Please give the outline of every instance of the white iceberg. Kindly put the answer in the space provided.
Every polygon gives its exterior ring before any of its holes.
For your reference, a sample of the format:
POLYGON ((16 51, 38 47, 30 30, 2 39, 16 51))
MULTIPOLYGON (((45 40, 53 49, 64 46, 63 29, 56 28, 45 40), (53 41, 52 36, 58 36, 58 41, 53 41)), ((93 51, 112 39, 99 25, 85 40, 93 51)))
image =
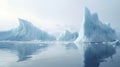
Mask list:
POLYGON ((57 39, 53 36, 44 31, 39 29, 34 26, 29 22, 25 20, 21 19, 19 19, 20 25, 19 23, 19 27, 8 31, 1 31, 0 34, 0 40, 9 40, 22 41, 36 40, 46 41, 50 41, 55 40, 57 39))
POLYGON ((73 32, 73 33, 67 30, 68 31, 66 31, 59 37, 59 41, 75 41, 78 37, 79 36, 77 32, 73 32))

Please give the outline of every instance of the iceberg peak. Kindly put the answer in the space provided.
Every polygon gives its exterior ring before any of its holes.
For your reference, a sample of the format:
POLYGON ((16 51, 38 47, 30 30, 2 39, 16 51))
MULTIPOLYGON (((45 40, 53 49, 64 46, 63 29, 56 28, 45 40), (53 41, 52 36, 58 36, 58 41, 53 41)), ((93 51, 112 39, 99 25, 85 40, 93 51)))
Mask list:
POLYGON ((89 19, 91 17, 91 13, 89 9, 86 7, 85 8, 85 19, 89 19))
POLYGON ((91 14, 88 8, 85 8, 85 15, 84 28, 84 34, 85 38, 88 38, 86 39, 94 42, 108 41, 112 41, 117 39, 116 31, 109 26, 101 22, 98 17, 97 13, 95 13, 91 14))
POLYGON ((56 40, 56 38, 55 37, 40 29, 39 29, 33 25, 32 24, 31 22, 24 20, 19 18, 19 27, 16 28, 9 31, 1 32, 0 33, 0 40, 9 40, 22 41, 38 40, 47 41, 56 40))

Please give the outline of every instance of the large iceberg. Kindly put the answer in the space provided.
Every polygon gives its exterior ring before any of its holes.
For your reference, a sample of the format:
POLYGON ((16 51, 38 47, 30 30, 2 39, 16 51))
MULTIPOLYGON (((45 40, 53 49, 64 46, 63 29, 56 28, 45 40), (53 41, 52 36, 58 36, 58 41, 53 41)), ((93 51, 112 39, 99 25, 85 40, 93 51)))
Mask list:
POLYGON ((68 31, 66 31, 59 37, 59 41, 75 41, 78 37, 79 36, 77 32, 73 32, 73 33, 67 30, 68 31))
POLYGON ((9 40, 22 41, 36 40, 49 41, 55 40, 57 39, 53 36, 44 31, 39 29, 34 26, 29 22, 25 20, 21 19, 19 19, 20 25, 19 23, 19 27, 8 31, 1 31, 0 34, 0 40, 9 40))
POLYGON ((116 31, 115 30, 110 27, 112 26, 102 23, 99 19, 97 13, 91 14, 88 8, 85 8, 85 15, 84 30, 84 35, 87 40, 94 42, 98 42, 109 41, 113 41, 117 39, 116 31))

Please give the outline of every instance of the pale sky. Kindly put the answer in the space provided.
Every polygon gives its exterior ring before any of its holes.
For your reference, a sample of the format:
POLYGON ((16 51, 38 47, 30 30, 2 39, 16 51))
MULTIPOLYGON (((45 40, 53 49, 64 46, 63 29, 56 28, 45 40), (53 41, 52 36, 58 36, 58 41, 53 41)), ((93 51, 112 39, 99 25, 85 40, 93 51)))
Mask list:
POLYGON ((112 23, 111 24, 114 28, 118 28, 120 23, 119 24, 120 20, 120 9, 119 5, 120 1, 118 0, 0 0, 0 30, 8 30, 10 29, 18 26, 18 23, 17 18, 22 18, 32 22, 35 25, 40 28, 42 28, 48 31, 53 31, 54 33, 63 31, 68 29, 74 31, 79 31, 81 24, 84 20, 84 8, 87 6, 90 10, 93 14, 93 12, 97 12, 102 22, 108 23, 112 23))

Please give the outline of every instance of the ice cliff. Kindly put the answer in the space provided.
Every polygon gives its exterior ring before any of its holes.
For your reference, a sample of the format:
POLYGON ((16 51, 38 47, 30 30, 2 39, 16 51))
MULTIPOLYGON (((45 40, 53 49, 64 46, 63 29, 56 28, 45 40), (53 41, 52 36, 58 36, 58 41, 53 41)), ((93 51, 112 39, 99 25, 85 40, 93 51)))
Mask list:
POLYGON ((97 13, 91 14, 88 8, 85 8, 85 14, 84 29, 84 35, 87 40, 94 42, 99 42, 108 41, 112 41, 117 39, 116 31, 115 30, 111 28, 112 27, 108 25, 101 22, 98 17, 97 13))
POLYGON ((55 40, 57 39, 53 36, 44 31, 39 29, 33 25, 28 21, 21 19, 19 19, 20 24, 19 22, 19 27, 8 31, 1 31, 0 34, 0 40, 9 40, 22 41, 36 40, 46 41, 50 41, 55 40))

